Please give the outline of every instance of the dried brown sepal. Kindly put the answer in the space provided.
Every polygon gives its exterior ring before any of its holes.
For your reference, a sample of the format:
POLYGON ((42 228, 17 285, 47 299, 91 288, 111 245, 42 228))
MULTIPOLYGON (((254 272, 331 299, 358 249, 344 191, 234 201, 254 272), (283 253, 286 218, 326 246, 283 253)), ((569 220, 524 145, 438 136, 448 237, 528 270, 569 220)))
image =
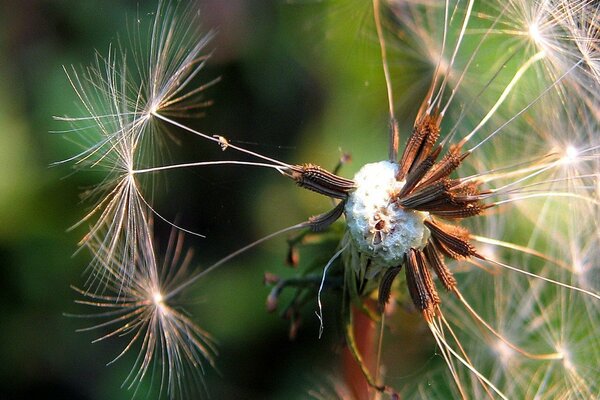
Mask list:
POLYGON ((383 313, 385 306, 389 300, 391 292, 391 288, 394 280, 400 271, 402 266, 397 266, 399 267, 394 267, 387 270, 381 279, 379 286, 378 295, 378 312, 383 313))
POLYGON ((426 186, 419 185, 416 190, 405 197, 398 200, 398 204, 403 207, 420 211, 426 211, 443 218, 452 219, 458 219, 465 218, 481 214, 488 206, 483 205, 480 200, 487 192, 480 192, 478 188, 479 183, 475 182, 464 183, 458 180, 452 180, 445 178, 426 186))
POLYGON ((438 138, 440 133, 439 126, 441 119, 438 113, 426 114, 419 118, 415 123, 412 134, 409 138, 399 164, 400 164, 399 180, 403 180, 407 173, 423 161, 427 157, 438 138))
POLYGON ((416 308, 421 312, 432 310, 434 306, 433 300, 426 284, 420 270, 417 253, 420 251, 411 248, 407 254, 406 259, 406 269, 405 269, 407 284, 412 301, 416 308))
POLYGON ((399 205, 405 208, 420 210, 429 210, 431 204, 436 204, 442 202, 450 202, 450 191, 449 193, 450 183, 448 180, 442 180, 440 181, 417 190, 405 197, 398 200, 399 205))
POLYGON ((426 131, 427 133, 419 151, 413 162, 413 164, 410 171, 421 163, 430 155, 431 151, 440 135, 440 129, 441 117, 437 109, 433 114, 425 115, 420 121, 420 129, 426 131))
POLYGON ((419 271, 421 275, 428 294, 434 307, 440 305, 441 301, 436 288, 423 251, 417 251, 416 254, 417 262, 419 267, 419 271))
POLYGON ((331 210, 325 213, 309 217, 309 224, 312 231, 317 232, 321 231, 325 229, 337 220, 342 215, 346 202, 341 200, 338 205, 331 210))
POLYGON ((424 178, 418 187, 424 187, 442 179, 447 178, 462 162, 470 153, 468 152, 460 153, 461 148, 453 144, 440 162, 435 165, 424 178))
POLYGON ((476 180, 463 181, 465 182, 458 181, 453 185, 451 189, 456 196, 459 201, 470 201, 477 200, 481 199, 481 195, 491 193, 488 191, 481 191, 480 187, 483 182, 476 180))
POLYGON ((435 215, 447 219, 461 219, 479 215, 483 213, 487 209, 494 205, 483 205, 476 203, 470 203, 465 205, 460 208, 456 208, 444 210, 431 210, 430 212, 435 215))
POLYGON ((469 243, 469 232, 465 229, 461 227, 425 220, 424 224, 431 231, 432 240, 438 249, 450 257, 455 259, 468 258, 476 254, 476 249, 469 243))
POLYGON ((435 212, 439 210, 452 210, 461 209, 465 207, 469 203, 465 202, 461 202, 457 201, 455 195, 451 191, 447 191, 442 193, 436 198, 418 205, 415 209, 422 211, 435 212))
POLYGON ((346 199, 349 193, 355 189, 355 184, 353 180, 341 177, 325 170, 319 166, 312 164, 305 164, 291 167, 291 172, 290 176, 299 186, 333 198, 342 199, 346 199))
POLYGON ((425 258, 427 262, 432 268, 445 289, 449 291, 454 291, 456 288, 456 281, 452 273, 445 264, 442 256, 433 243, 430 242, 424 249, 425 258))
POLYGON ((426 158, 419 165, 419 166, 410 171, 406 177, 405 183, 398 195, 399 199, 403 197, 410 193, 414 189, 429 170, 434 166, 435 162, 441 151, 441 147, 438 147, 426 158))
POLYGON ((464 259, 465 257, 460 254, 457 253, 450 248, 445 244, 441 242, 437 239, 433 237, 430 240, 440 252, 442 254, 453 259, 464 259))

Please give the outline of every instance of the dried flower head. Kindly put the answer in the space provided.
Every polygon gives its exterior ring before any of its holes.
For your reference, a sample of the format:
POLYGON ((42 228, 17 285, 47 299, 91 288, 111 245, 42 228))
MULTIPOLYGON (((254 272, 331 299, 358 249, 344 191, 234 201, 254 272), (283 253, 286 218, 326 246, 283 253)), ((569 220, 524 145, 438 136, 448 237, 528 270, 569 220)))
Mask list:
MULTIPOLYGON (((510 312, 485 313, 481 311, 486 302, 475 283, 482 273, 502 274, 490 284, 498 288, 507 288, 505 281, 521 282, 523 303, 499 289, 493 298, 497 307, 519 307, 524 317, 545 320, 551 313, 542 306, 544 298, 563 298, 583 306, 581 332, 593 332, 593 317, 599 300, 596 267, 586 264, 596 278, 583 280, 580 275, 582 250, 598 242, 597 216, 598 140, 597 90, 600 82, 595 76, 592 59, 579 49, 577 41, 585 41, 588 49, 599 44, 596 33, 576 40, 569 35, 576 26, 598 25, 585 16, 596 16, 599 7, 589 2, 512 2, 497 9, 469 2, 447 2, 444 7, 426 6, 410 1, 391 1, 389 5, 402 40, 425 44, 419 53, 434 66, 434 75, 405 146, 398 158, 400 129, 396 121, 386 43, 390 40, 382 28, 383 4, 373 1, 390 106, 390 160, 364 166, 354 178, 356 189, 340 200, 345 210, 347 232, 336 253, 324 269, 332 280, 342 274, 348 301, 376 319, 368 305, 369 297, 377 295, 380 311, 391 298, 402 299, 404 285, 416 310, 422 313, 455 383, 455 397, 521 397, 532 389, 523 384, 540 381, 526 378, 519 385, 509 385, 515 369, 528 367, 535 377, 545 368, 552 369, 559 363, 580 371, 591 366, 580 358, 579 368, 574 368, 564 348, 551 341, 524 340, 505 329, 510 312), (489 359, 466 351, 474 338, 497 350, 497 369, 488 372, 489 359), (497 52, 498 36, 518 45, 506 45, 498 60, 489 58, 490 52, 497 52), (406 282, 398 287, 393 282, 403 268, 406 282), (519 367, 505 361, 510 353, 519 358, 519 367), (343 252, 341 266, 336 270, 331 263, 343 252), (455 300, 438 292, 438 285, 454 295, 455 300), (476 34, 479 38, 467 45, 467 36, 476 34), (428 31, 429 27, 443 27, 440 33, 428 31), (514 274, 531 280, 526 286, 514 274), (471 279, 461 272, 468 271, 477 278, 471 279)), ((577 378, 536 388, 538 394, 586 397, 596 386, 591 378, 578 371, 577 378)), ((369 382, 376 390, 395 393, 369 372, 355 343, 355 332, 348 328, 346 342, 369 382)), ((544 326, 558 336, 565 325, 548 323, 544 326)), ((319 291, 318 306, 326 278, 324 274, 319 291)), ((352 326, 351 313, 345 313, 348 325, 352 326)))

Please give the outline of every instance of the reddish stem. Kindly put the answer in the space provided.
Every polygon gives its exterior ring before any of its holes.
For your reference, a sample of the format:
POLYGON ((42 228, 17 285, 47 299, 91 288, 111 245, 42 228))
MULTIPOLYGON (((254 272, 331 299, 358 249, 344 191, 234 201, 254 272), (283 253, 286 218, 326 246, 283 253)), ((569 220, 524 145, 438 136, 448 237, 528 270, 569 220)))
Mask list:
MULTIPOLYGON (((352 306, 353 320, 353 327, 356 344, 366 366, 371 373, 375 376, 377 364, 376 325, 365 313, 352 306)), ((343 351, 343 372, 344 380, 347 386, 351 391, 355 400, 367 400, 370 398, 369 394, 371 389, 357 362, 353 357, 349 349, 346 346, 343 351)))

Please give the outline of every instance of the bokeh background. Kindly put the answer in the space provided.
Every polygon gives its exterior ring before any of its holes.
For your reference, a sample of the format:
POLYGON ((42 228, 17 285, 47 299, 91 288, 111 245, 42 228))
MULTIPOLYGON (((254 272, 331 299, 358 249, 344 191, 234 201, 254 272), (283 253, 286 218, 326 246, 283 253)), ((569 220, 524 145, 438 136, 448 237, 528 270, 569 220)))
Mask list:
MULTIPOLYGON (((131 399, 132 392, 120 388, 134 361, 135 352, 109 367, 104 366, 120 352, 125 342, 111 341, 90 344, 101 332, 74 332, 94 322, 63 315, 94 312, 73 302, 78 297, 69 285, 82 286, 89 254, 76 252, 83 229, 67 230, 85 215, 91 204, 80 201, 80 193, 97 183, 98 175, 74 172, 70 164, 50 166, 77 153, 79 147, 65 134, 50 133, 70 128, 65 123, 53 120, 53 116, 79 116, 77 101, 62 66, 84 66, 92 63, 95 51, 106 55, 110 43, 127 42, 128 28, 136 18, 150 18, 157 1, 2 0, 0 8, 0 340, 0 399, 131 399)), ((249 149, 290 162, 314 162, 332 168, 344 151, 352 153, 353 161, 342 173, 350 177, 359 165, 386 157, 387 118, 381 70, 368 4, 348 7, 310 1, 288 2, 278 1, 210 0, 199 2, 205 29, 218 31, 209 48, 215 52, 199 82, 221 77, 222 81, 207 92, 206 98, 215 101, 204 118, 191 123, 204 132, 222 134, 249 149)), ((196 286, 186 307, 196 322, 215 336, 219 345, 218 372, 208 371, 206 381, 213 398, 306 398, 306 390, 325 383, 338 344, 335 316, 330 313, 324 338, 318 341, 318 325, 312 309, 307 311, 303 325, 294 342, 288 339, 289 322, 267 313, 264 305, 268 290, 262 283, 264 271, 286 274, 284 238, 272 241, 223 267, 196 286)), ((186 244, 195 249, 194 267, 205 267, 227 253, 267 233, 298 222, 329 207, 329 203, 315 194, 301 192, 290 182, 269 171, 233 167, 186 171, 170 175, 152 204, 166 217, 206 235, 207 239, 188 238, 186 244)), ((198 160, 210 154, 213 145, 182 137, 177 159, 198 160)), ((157 240, 166 242, 170 229, 157 223, 157 240)))

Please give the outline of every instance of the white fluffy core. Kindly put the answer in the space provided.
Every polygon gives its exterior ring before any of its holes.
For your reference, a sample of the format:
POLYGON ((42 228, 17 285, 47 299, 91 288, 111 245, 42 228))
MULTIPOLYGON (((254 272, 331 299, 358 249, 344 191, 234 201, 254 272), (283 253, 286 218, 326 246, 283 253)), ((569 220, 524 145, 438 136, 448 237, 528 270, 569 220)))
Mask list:
POLYGON ((404 185, 404 181, 396 181, 396 175, 399 168, 398 164, 387 161, 382 161, 375 163, 367 164, 358 171, 354 178, 357 188, 349 197, 345 209, 348 228, 353 241, 360 252, 369 256, 378 264, 383 267, 392 267, 399 266, 410 248, 421 249, 425 246, 430 235, 429 231, 422 222, 429 217, 429 213, 409 210, 404 209, 392 201, 393 196, 398 193, 404 185))

